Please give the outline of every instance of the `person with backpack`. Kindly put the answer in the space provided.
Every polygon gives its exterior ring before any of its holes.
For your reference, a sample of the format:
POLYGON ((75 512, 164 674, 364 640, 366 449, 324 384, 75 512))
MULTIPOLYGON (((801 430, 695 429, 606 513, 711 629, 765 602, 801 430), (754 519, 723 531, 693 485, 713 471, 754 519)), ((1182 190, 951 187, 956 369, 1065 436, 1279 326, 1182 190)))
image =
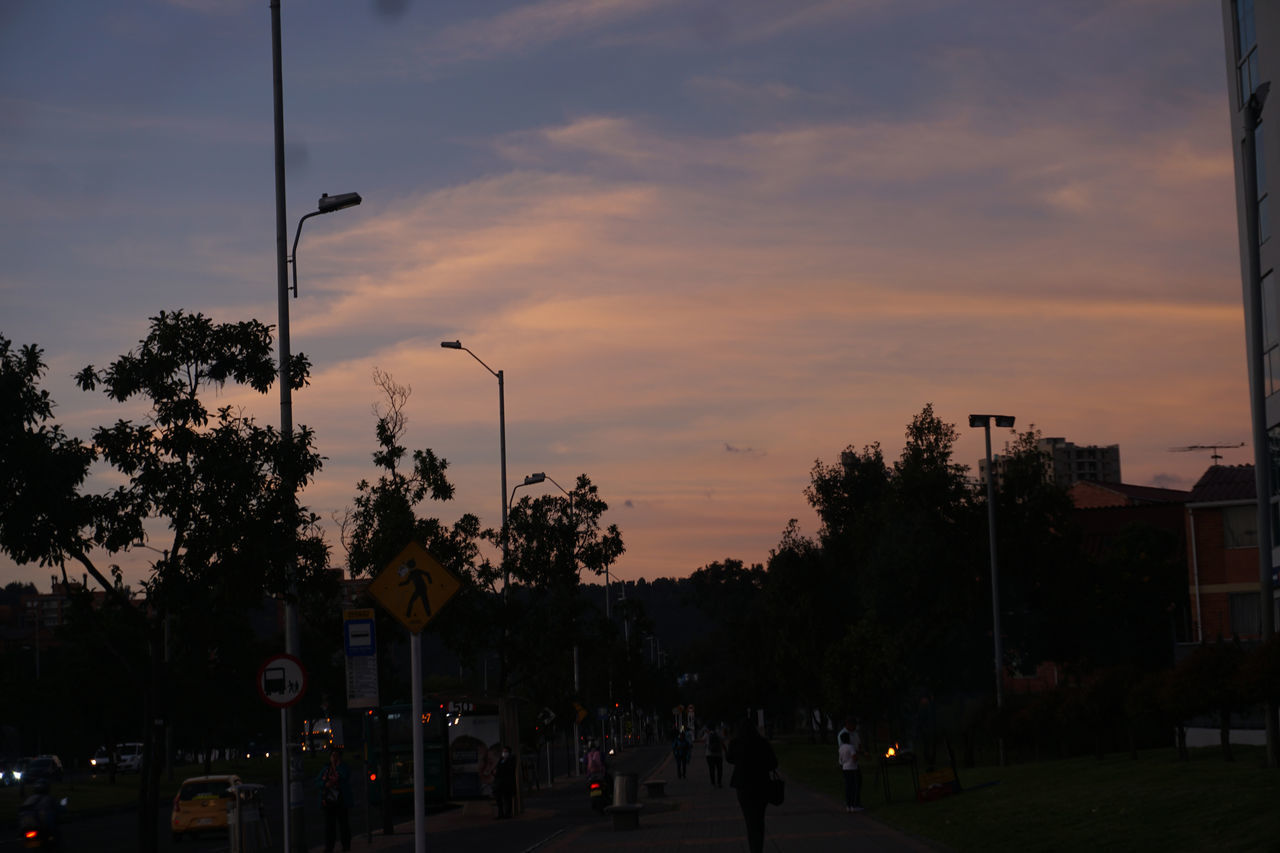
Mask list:
POLYGON ((684 726, 676 730, 672 746, 673 756, 676 762, 677 778, 687 778, 687 770, 692 751, 692 747, 685 733, 684 726))
POLYGON ((712 726, 707 729, 705 745, 705 755, 709 770, 711 784, 716 787, 723 788, 723 762, 724 744, 717 727, 712 726))

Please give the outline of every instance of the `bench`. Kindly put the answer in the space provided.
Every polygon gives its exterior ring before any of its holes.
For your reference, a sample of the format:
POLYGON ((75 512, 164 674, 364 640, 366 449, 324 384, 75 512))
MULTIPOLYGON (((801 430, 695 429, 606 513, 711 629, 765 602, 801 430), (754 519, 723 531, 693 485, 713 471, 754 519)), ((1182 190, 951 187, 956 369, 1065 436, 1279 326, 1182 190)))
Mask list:
POLYGON ((645 785, 647 796, 654 798, 665 797, 665 780, 656 780, 648 780, 643 783, 645 785))
POLYGON ((962 789, 957 775, 952 768, 943 768, 922 773, 919 777, 919 791, 916 797, 923 802, 929 802, 948 795, 960 793, 962 789))
POLYGON ((639 819, 643 804, 626 804, 622 805, 614 805, 606 807, 605 813, 613 816, 613 827, 615 831, 622 830, 635 830, 639 828, 639 819))

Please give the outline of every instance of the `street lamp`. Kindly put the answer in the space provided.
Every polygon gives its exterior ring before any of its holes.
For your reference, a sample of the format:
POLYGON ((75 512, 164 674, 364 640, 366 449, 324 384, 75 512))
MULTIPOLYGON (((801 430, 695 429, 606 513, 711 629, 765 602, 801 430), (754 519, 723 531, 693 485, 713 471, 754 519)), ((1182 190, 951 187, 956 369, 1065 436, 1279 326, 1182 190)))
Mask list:
MULTIPOLYGON (((280 279, 278 291, 278 326, 281 421, 281 434, 287 446, 292 443, 293 428, 290 375, 289 288, 287 281, 280 279)), ((297 249, 303 224, 309 218, 359 205, 363 198, 357 193, 345 193, 330 197, 326 192, 318 201, 317 209, 305 215, 299 220, 291 253, 285 261, 292 266, 292 294, 297 298, 297 249)), ((297 611, 294 599, 296 595, 296 581, 291 548, 286 551, 289 556, 288 579, 289 589, 285 604, 286 638, 286 652, 299 656, 297 611)), ((292 496, 296 487, 292 471, 286 461, 281 467, 283 489, 292 496)), ((285 460, 290 459, 291 451, 286 447, 285 460)), ((292 527, 286 523, 286 528, 292 531, 292 527)))
POLYGON ((566 496, 569 502, 570 511, 572 514, 572 507, 573 497, 571 493, 566 490, 553 478, 542 472, 536 472, 525 477, 522 485, 527 486, 549 481, 566 496))
MULTIPOLYGON (((470 350, 457 341, 443 341, 439 344, 444 348, 465 351, 470 355, 498 380, 499 396, 500 439, 501 489, 501 524, 504 580, 503 599, 507 600, 507 587, 509 583, 507 564, 507 553, 508 549, 507 532, 508 505, 505 427, 504 374, 502 370, 495 371, 470 350)), ((513 497, 515 489, 511 489, 513 497)))
MULTIPOLYGON (((567 491, 555 480, 542 472, 536 472, 525 477, 522 485, 526 486, 550 481, 567 497, 570 515, 573 516, 573 495, 567 491)), ((576 713, 573 722, 574 757, 573 775, 577 775, 580 767, 581 749, 579 722, 576 713)), ((575 699, 580 696, 579 651, 579 646, 575 639, 573 650, 573 674, 575 699)), ((574 559, 576 572, 576 520, 575 523, 575 547, 574 559)), ((606 586, 606 605, 608 595, 606 586)))
MULTIPOLYGON (((508 555, 508 508, 505 421, 504 375, 502 370, 495 371, 458 340, 440 342, 442 348, 465 351, 498 380, 499 403, 501 486, 500 496, 503 579, 502 601, 504 614, 500 656, 500 667, 499 682, 501 694, 499 700, 500 735, 506 743, 511 744, 515 753, 519 756, 519 735, 517 726, 507 702, 506 692, 508 659, 507 652, 509 626, 506 624, 509 580, 508 555)), ((516 810, 519 814, 523 809, 522 795, 517 785, 516 810)))
POLYGON ((321 196, 316 210, 305 215, 299 220, 291 253, 288 259, 292 266, 292 292, 294 299, 298 296, 296 252, 302 228, 304 222, 312 217, 341 210, 361 204, 362 198, 358 193, 352 192, 331 196, 326 193, 321 196))
MULTIPOLYGON (((969 418, 969 427, 983 427, 985 435, 989 536, 992 594, 994 650, 997 708, 1003 710, 1003 654, 1000 623, 999 592, 995 508, 995 472, 993 464, 991 446, 991 426, 993 418, 998 428, 1013 428, 1016 417, 1007 415, 971 414, 969 418)), ((1003 738, 999 738, 1000 765, 1005 763, 1003 738)))
MULTIPOLYGON (((279 94, 277 90, 277 190, 278 308, 279 381, 281 416, 281 437, 284 445, 280 468, 282 494, 291 504, 296 496, 296 484, 291 466, 293 431, 291 390, 289 319, 289 282, 284 269, 286 263, 293 266, 293 296, 297 296, 296 251, 303 223, 311 217, 358 205, 362 200, 358 193, 346 193, 335 196, 321 195, 316 210, 303 216, 299 221, 291 255, 283 258, 284 242, 283 223, 284 217, 282 139, 279 111, 279 94)), ((285 781, 285 800, 286 815, 285 850, 289 849, 303 838, 302 796, 300 756, 296 768, 292 768, 287 734, 293 727, 296 711, 291 708, 285 710, 282 735, 282 776, 285 781)), ((294 563, 295 537, 294 519, 286 516, 284 526, 287 587, 285 602, 285 644, 287 654, 301 657, 298 619, 296 567, 294 563)), ((291 513, 282 503, 282 514, 291 513)), ((278 6, 272 12, 278 16, 278 6)))

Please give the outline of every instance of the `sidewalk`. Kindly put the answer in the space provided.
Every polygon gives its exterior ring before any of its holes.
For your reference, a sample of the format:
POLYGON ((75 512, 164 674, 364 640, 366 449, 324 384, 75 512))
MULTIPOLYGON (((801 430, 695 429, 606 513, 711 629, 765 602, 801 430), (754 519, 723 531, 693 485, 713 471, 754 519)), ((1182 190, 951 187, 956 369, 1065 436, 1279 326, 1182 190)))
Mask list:
MULTIPOLYGON (((574 829, 542 847, 540 851, 581 851, 583 843, 611 850, 642 851, 649 853, 735 853, 746 850, 745 828, 735 791, 727 785, 732 766, 726 764, 724 788, 711 787, 700 749, 696 751, 686 779, 677 779, 670 755, 652 777, 666 779, 666 798, 648 799, 641 785, 639 800, 645 806, 638 831, 614 831, 610 820, 574 829)), ((852 849, 890 853, 913 851, 935 853, 946 848, 907 836, 876 821, 865 813, 848 814, 841 803, 788 780, 785 804, 767 809, 765 825, 765 850, 774 853, 845 853, 852 849)))
MULTIPOLYGON (((538 853, 580 853, 585 848, 653 853, 732 853, 746 850, 745 828, 734 790, 727 785, 732 767, 726 764, 724 788, 711 787, 700 749, 696 751, 686 779, 677 779, 670 753, 652 773, 641 775, 640 779, 666 779, 666 796, 650 799, 641 783, 638 800, 644 806, 637 830, 615 831, 609 817, 570 828, 538 847, 538 853)), ((788 780, 785 804, 767 809, 765 850, 774 853, 845 853, 852 849, 882 853, 939 853, 947 848, 902 833, 875 820, 869 813, 847 814, 842 803, 788 780)), ((430 817, 429 826, 435 830, 491 826, 494 807, 489 800, 469 801, 460 808, 430 817)), ((362 836, 353 847, 353 851, 412 852, 412 822, 398 825, 394 836, 374 836, 370 844, 362 836)), ((546 816, 536 794, 526 800, 525 817, 546 816)), ((582 784, 580 778, 559 779, 554 787, 582 784)), ((430 829, 426 846, 432 850, 430 829)), ((322 853, 323 847, 314 847, 312 853, 322 853)))

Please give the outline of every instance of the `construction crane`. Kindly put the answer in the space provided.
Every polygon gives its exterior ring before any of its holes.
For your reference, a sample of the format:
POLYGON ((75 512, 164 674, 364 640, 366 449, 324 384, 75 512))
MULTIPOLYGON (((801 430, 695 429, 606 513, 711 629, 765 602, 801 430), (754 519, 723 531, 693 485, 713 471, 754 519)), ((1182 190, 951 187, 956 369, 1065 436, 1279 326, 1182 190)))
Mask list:
POLYGON ((1228 449, 1239 448, 1245 446, 1244 442, 1230 444, 1220 444, 1198 445, 1168 448, 1170 452, 1182 452, 1208 450, 1212 450, 1211 459, 1213 464, 1217 464, 1223 457, 1218 451, 1222 449, 1228 449))

